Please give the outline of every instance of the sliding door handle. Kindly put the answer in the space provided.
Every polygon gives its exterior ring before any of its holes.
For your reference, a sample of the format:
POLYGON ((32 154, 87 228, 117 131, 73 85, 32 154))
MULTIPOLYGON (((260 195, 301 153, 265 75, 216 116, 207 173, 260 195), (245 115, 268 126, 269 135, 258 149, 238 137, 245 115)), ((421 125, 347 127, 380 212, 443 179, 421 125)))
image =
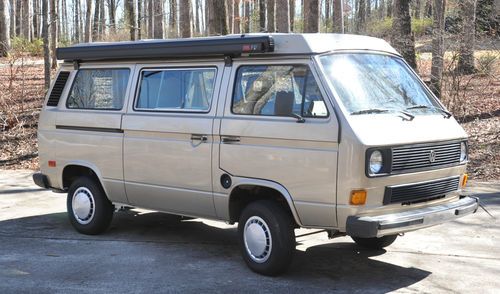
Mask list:
POLYGON ((222 136, 222 143, 230 144, 235 143, 239 143, 240 141, 240 137, 234 136, 222 136))
POLYGON ((208 141, 208 136, 206 135, 196 134, 192 134, 191 136, 191 140, 194 141, 199 141, 204 142, 208 141))

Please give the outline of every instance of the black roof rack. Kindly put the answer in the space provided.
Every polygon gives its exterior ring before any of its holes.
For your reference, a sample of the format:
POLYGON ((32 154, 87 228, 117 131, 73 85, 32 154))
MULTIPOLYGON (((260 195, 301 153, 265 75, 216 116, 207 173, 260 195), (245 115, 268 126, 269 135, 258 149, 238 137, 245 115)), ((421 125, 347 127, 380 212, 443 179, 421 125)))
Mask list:
POLYGON ((130 42, 102 43, 91 43, 81 44, 69 47, 57 48, 56 53, 57 59, 68 61, 87 61, 110 60, 142 59, 184 57, 211 56, 227 56, 236 57, 246 53, 265 53, 274 51, 274 43, 272 37, 267 35, 257 36, 239 35, 241 36, 230 36, 198 38, 167 40, 149 40, 130 42))

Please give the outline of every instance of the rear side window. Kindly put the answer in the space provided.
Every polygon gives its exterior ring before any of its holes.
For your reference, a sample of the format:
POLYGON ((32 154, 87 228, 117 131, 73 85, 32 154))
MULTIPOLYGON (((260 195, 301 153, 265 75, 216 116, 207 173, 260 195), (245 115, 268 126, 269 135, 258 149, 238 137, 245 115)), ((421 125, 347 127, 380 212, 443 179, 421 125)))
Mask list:
POLYGON ((122 109, 130 71, 129 69, 80 69, 76 76, 70 93, 67 100, 67 108, 76 109, 91 109, 118 110, 122 109))
POLYGON ((236 114, 276 116, 289 116, 293 113, 306 117, 324 117, 328 116, 328 112, 318 86, 308 66, 304 65, 282 65, 270 66, 260 65, 258 66, 242 66, 238 70, 233 98, 232 108, 232 112, 236 114))
POLYGON ((136 105, 136 109, 144 110, 169 111, 194 111, 205 112, 209 110, 213 98, 216 73, 216 68, 198 68, 194 69, 173 69, 151 70, 143 70, 140 79, 140 87, 136 105))

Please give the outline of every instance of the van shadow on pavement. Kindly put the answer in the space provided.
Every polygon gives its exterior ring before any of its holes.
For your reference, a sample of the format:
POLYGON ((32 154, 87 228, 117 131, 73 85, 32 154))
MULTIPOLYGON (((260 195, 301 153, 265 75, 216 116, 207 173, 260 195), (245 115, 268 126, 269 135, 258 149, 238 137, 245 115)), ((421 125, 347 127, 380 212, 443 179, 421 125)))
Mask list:
POLYGON ((342 291, 385 292, 407 287, 424 279, 432 273, 413 267, 408 268, 377 260, 373 258, 386 252, 361 249, 347 238, 334 242, 327 241, 310 246, 304 251, 297 250, 294 261, 286 274, 277 278, 265 277, 252 273, 245 265, 238 250, 236 226, 221 228, 206 224, 199 219, 183 219, 177 216, 154 212, 143 214, 133 211, 116 213, 110 230, 100 236, 88 236, 80 234, 73 230, 64 212, 0 221, 0 269, 0 279, 5 281, 0 290, 28 291, 35 290, 45 291, 78 289, 92 292, 123 291, 198 291, 202 290, 231 291, 255 291, 257 284, 260 290, 293 292, 314 291, 324 292, 333 290, 342 291), (82 267, 86 269, 82 275, 82 267), (28 273, 22 275, 17 272, 28 273))

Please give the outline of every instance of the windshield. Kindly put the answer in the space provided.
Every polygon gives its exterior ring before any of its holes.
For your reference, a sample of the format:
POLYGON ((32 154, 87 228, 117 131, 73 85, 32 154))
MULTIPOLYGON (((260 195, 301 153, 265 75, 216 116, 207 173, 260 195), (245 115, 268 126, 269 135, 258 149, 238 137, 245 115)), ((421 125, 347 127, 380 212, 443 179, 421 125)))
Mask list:
POLYGON ((350 114, 358 114, 381 113, 392 111, 405 111, 414 113, 439 112, 441 107, 425 89, 417 78, 400 58, 378 54, 353 53, 332 54, 320 57, 320 61, 324 68, 327 77, 333 86, 344 106, 350 114))

